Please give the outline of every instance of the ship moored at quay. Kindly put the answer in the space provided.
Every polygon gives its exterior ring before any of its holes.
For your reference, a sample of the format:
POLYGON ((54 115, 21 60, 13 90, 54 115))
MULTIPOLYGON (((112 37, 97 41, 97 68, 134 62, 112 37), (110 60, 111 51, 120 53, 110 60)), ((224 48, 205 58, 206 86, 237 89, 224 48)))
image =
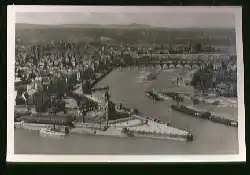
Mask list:
POLYGON ((202 119, 206 119, 212 121, 216 123, 224 124, 225 125, 234 127, 238 127, 238 121, 230 119, 225 118, 221 116, 213 115, 209 112, 200 111, 197 109, 196 109, 182 105, 171 105, 171 108, 177 111, 182 112, 191 116, 197 117, 202 119))
MULTIPOLYGON (((192 116, 203 119, 206 119, 216 123, 227 125, 227 126, 238 127, 238 122, 237 120, 229 119, 225 117, 215 114, 210 113, 212 112, 206 111, 201 111, 201 110, 190 106, 186 106, 179 104, 173 104, 172 103, 171 108, 175 110, 189 115, 192 116)), ((184 98, 185 97, 181 96, 181 93, 169 92, 159 92, 152 90, 151 91, 147 91, 145 92, 148 97, 153 99, 154 100, 158 101, 162 101, 166 99, 168 97, 173 98, 171 99, 176 100, 182 102, 183 102, 184 98)))
POLYGON ((169 98, 165 95, 156 91, 152 90, 147 90, 149 91, 145 91, 146 96, 153 99, 153 100, 160 101, 168 100, 169 98))

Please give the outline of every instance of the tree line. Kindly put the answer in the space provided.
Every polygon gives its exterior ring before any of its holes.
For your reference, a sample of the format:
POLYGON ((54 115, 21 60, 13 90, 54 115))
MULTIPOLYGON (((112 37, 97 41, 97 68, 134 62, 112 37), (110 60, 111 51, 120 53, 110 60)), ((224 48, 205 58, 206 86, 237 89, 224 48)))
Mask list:
POLYGON ((204 94, 206 90, 212 89, 216 89, 216 91, 218 95, 227 96, 237 96, 237 77, 236 70, 227 69, 227 65, 224 63, 222 63, 221 67, 215 70, 212 63, 210 63, 201 68, 194 73, 191 81, 191 85, 196 89, 201 90, 204 94), (225 91, 220 91, 218 87, 220 83, 225 85, 225 91))

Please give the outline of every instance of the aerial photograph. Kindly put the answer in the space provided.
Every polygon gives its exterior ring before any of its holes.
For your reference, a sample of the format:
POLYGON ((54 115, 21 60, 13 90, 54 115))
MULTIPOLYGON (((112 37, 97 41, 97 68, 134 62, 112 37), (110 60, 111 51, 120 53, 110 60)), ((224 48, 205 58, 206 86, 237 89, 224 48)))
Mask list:
POLYGON ((17 12, 15 18, 15 79, 14 86, 15 90, 14 123, 14 154, 95 155, 111 154, 116 155, 230 155, 239 153, 238 124, 237 71, 237 61, 235 19, 233 14, 227 13, 216 14, 212 13, 180 13, 176 14, 156 13, 116 13, 86 12, 17 12))

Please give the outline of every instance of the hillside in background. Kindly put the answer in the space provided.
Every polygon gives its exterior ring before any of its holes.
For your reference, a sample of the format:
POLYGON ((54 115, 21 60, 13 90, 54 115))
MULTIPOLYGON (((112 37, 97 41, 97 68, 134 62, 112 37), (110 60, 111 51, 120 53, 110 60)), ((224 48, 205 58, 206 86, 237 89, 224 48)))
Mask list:
POLYGON ((87 41, 91 41, 97 39, 101 37, 106 37, 118 42, 145 43, 153 43, 153 42, 161 44, 165 43, 182 44, 197 42, 205 44, 209 44, 229 46, 235 46, 235 29, 219 29, 197 28, 176 29, 166 28, 162 28, 152 27, 148 25, 139 24, 121 25, 109 25, 87 24, 50 25, 22 24, 16 24, 16 37, 21 40, 29 42, 33 42, 53 40, 64 40, 87 41))
POLYGON ((105 25, 95 24, 69 24, 55 25, 51 25, 35 24, 31 24, 17 23, 16 25, 16 29, 35 29, 52 28, 110 28, 108 29, 113 28, 127 29, 136 28, 151 28, 151 26, 150 25, 142 24, 138 24, 134 23, 127 25, 109 24, 105 25))

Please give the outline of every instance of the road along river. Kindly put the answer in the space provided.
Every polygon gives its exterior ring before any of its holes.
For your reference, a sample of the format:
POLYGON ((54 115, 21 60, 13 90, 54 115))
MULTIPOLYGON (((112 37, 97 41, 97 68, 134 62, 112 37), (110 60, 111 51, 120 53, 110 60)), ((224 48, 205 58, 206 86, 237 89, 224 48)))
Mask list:
MULTIPOLYGON (((20 129, 15 129, 15 153, 20 154, 106 154, 234 154, 238 153, 238 133, 237 128, 226 126, 221 124, 217 124, 207 120, 199 119, 178 112, 171 109, 170 106, 173 103, 171 99, 167 101, 159 102, 154 102, 145 95, 145 90, 154 89, 159 90, 166 88, 170 91, 194 92, 193 88, 181 86, 177 88, 174 79, 184 69, 166 70, 161 72, 158 76, 156 80, 146 82, 138 78, 151 69, 143 70, 136 68, 116 69, 96 85, 96 87, 110 86, 111 100, 117 103, 121 103, 129 107, 136 108, 141 112, 147 115, 171 122, 173 126, 181 129, 190 130, 194 136, 194 142, 185 142, 170 140, 161 140, 146 138, 119 138, 99 136, 88 136, 70 135, 62 139, 39 137, 39 133, 20 129)), ((213 111, 232 116, 232 118, 237 118, 237 107, 215 107, 202 104, 197 107, 202 108, 206 108, 213 111)), ((191 106, 191 101, 185 100, 184 103, 191 106)))

